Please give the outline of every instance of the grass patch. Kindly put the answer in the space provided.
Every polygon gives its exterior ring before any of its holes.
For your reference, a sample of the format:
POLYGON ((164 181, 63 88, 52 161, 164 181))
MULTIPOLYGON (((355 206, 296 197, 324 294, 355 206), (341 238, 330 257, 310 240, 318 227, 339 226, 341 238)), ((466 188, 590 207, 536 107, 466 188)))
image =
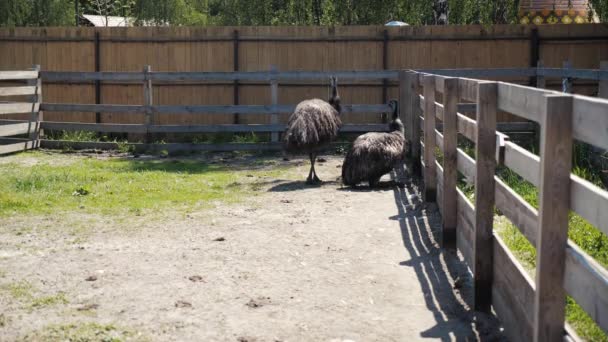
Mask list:
POLYGON ((58 294, 50 296, 46 296, 33 299, 30 306, 33 309, 51 306, 62 304, 68 304, 69 302, 64 293, 58 293, 58 294))
POLYGON ((167 159, 98 159, 79 156, 69 156, 63 160, 72 161, 67 163, 57 163, 38 152, 30 152, 8 157, 8 162, 0 164, 0 188, 4 189, 0 194, 0 217, 18 213, 51 213, 59 211, 80 211, 105 214, 130 213, 140 213, 144 210, 177 209, 203 205, 217 200, 233 202, 253 193, 247 186, 232 186, 248 175, 262 177, 278 177, 286 173, 287 167, 279 166, 271 168, 257 167, 252 170, 192 159, 175 160, 167 159), (20 158, 37 161, 32 165, 22 165, 20 158))
POLYGON ((0 290, 2 290, 15 300, 25 304, 25 308, 30 311, 35 309, 69 303, 65 293, 61 292, 54 295, 37 297, 36 294, 37 290, 33 285, 26 281, 20 281, 18 282, 12 283, 1 286, 0 290))
POLYGON ((25 281, 19 281, 21 282, 11 283, 0 288, 7 291, 10 296, 15 299, 20 300, 33 298, 33 286, 29 282, 25 281))
POLYGON ((132 341, 148 341, 143 336, 129 329, 121 328, 111 324, 101 324, 90 322, 88 323, 81 322, 72 324, 58 325, 50 325, 41 330, 25 336, 21 341, 70 341, 79 342, 83 341, 92 342, 109 342, 132 341))

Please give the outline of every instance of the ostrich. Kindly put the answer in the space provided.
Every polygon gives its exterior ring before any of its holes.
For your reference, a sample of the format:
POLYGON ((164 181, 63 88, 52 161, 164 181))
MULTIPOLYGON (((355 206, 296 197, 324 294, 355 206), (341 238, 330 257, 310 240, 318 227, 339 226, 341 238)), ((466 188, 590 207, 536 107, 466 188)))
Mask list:
POLYGON ((328 102, 318 99, 311 99, 300 102, 290 117, 284 139, 285 148, 289 153, 304 152, 309 155, 311 166, 306 184, 313 184, 321 182, 316 173, 315 168, 315 163, 319 150, 331 142, 338 134, 339 129, 341 125, 341 121, 339 116, 341 111, 340 98, 338 94, 337 83, 337 78, 331 77, 331 96, 328 102))
POLYGON ((342 180, 345 185, 350 186, 355 186, 361 182, 368 181, 371 188, 377 186, 381 177, 392 170, 396 164, 404 159, 407 143, 404 134, 404 126, 398 116, 398 103, 394 100, 390 100, 389 105, 393 111, 392 121, 389 125, 390 133, 368 133, 360 136, 355 140, 351 149, 347 154, 342 167, 342 180))

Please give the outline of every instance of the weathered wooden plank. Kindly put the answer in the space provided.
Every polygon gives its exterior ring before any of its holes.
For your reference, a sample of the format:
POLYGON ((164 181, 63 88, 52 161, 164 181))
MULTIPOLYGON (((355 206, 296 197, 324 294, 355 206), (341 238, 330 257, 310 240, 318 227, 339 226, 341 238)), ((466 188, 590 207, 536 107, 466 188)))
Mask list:
POLYGON ((14 103, 0 103, 0 114, 23 114, 27 113, 38 112, 40 107, 39 103, 24 103, 16 102, 14 103))
POLYGON ((17 87, 0 87, 0 96, 16 96, 31 95, 35 95, 37 92, 37 87, 35 86, 19 86, 17 87))
POLYGON ((133 81, 142 82, 146 79, 142 72, 66 72, 44 71, 40 73, 43 81, 55 82, 60 81, 70 81, 74 82, 91 81, 133 81))
POLYGON ((588 80, 603 80, 608 79, 608 73, 604 71, 600 70, 592 69, 583 69, 561 68, 537 68, 537 75, 546 77, 559 78, 576 78, 588 80))
POLYGON ((572 68, 572 63, 568 60, 567 60, 563 62, 564 74, 562 77, 562 92, 567 93, 572 93, 572 80, 573 79, 568 76, 567 75, 567 71, 572 68))
POLYGON ((574 96, 573 113, 573 122, 574 126, 573 130, 574 138, 604 149, 608 149, 608 100, 604 99, 581 96, 574 96))
POLYGON ((420 78, 414 75, 408 85, 410 89, 411 98, 412 98, 410 106, 412 114, 412 122, 411 124, 413 128, 412 132, 411 156, 413 160, 413 174, 418 177, 422 177, 422 167, 421 162, 422 156, 421 151, 421 147, 419 143, 421 134, 421 130, 415 128, 420 126, 420 116, 422 115, 422 111, 419 106, 419 97, 416 95, 420 86, 420 78))
MULTIPOLYGON (((166 114, 179 113, 189 113, 240 114, 267 114, 279 112, 280 113, 290 113, 295 109, 295 105, 279 105, 275 106, 269 105, 173 105, 158 105, 150 107, 153 113, 162 113, 166 114)), ((132 113, 146 113, 146 107, 138 105, 116 105, 72 104, 42 103, 41 109, 45 111, 84 112, 132 113)), ((391 108, 387 105, 343 105, 343 113, 373 113, 388 112, 391 108)))
POLYGON ((0 71, 0 80, 4 81, 7 80, 25 80, 34 79, 38 78, 38 71, 32 70, 28 71, 0 71))
POLYGON ((50 103, 43 103, 40 107, 42 111, 53 112, 95 112, 118 113, 145 113, 147 107, 139 105, 118 105, 96 104, 72 104, 50 103))
POLYGON ((435 161, 435 168, 437 171, 436 177, 437 183, 437 201, 436 201, 440 214, 443 215, 443 167, 438 163, 440 162, 435 161))
POLYGON ((469 184, 476 184, 476 161, 463 151, 459 147, 457 150, 457 166, 458 170, 464 175, 466 179, 469 184))
MULTIPOLYGON (((31 101, 36 103, 36 108, 32 110, 30 114, 30 118, 29 122, 32 124, 29 135, 30 140, 38 142, 40 137, 43 132, 40 128, 40 123, 43 119, 43 112, 39 110, 40 104, 43 100, 42 80, 39 77, 31 80, 27 80, 27 85, 36 87, 35 95, 31 97, 31 101)), ((39 74, 41 68, 40 65, 35 65, 34 70, 39 74)))
MULTIPOLYGON (((573 211, 580 215, 603 232, 608 235, 608 192, 575 175, 570 174, 570 206, 573 211)), ((540 158, 536 155, 511 142, 505 143, 504 164, 513 170, 535 186, 539 186, 539 180, 540 158)))
MULTIPOLYGON (((476 110, 477 105, 474 103, 459 103, 458 106, 458 112, 460 113, 464 113, 475 112, 476 110)), ((420 95, 418 95, 419 100, 420 104, 419 108, 424 111, 426 105, 424 96, 420 95)), ((443 107, 440 103, 441 107, 443 110, 443 107)))
POLYGON ((608 99, 608 65, 608 61, 601 61, 600 64, 600 70, 606 74, 607 76, 606 78, 599 81, 598 88, 598 97, 601 98, 608 99))
MULTIPOLYGON (((272 78, 270 82, 271 103, 274 107, 278 105, 278 81, 276 78, 272 78)), ((278 112, 272 112, 271 115, 271 124, 278 124, 278 112)), ((279 142, 279 134, 276 132, 271 132, 271 142, 279 142)), ((271 66, 271 72, 276 74, 277 70, 276 66, 271 66)))
POLYGON ((493 245, 493 268, 498 271, 494 273, 492 288, 492 304, 497 315, 505 329, 505 333, 510 341, 531 341, 533 336, 534 286, 533 281, 509 250, 500 237, 495 234, 493 245))
POLYGON ((604 234, 608 235, 608 191, 604 190, 581 178, 575 175, 571 175, 570 178, 571 181, 570 196, 571 209, 602 231, 604 234))
POLYGON ((498 106, 499 110, 505 111, 532 121, 541 122, 544 103, 544 95, 557 94, 555 92, 517 85, 503 82, 498 82, 498 106))
POLYGON ((473 248, 474 240, 475 213, 475 209, 473 205, 459 188, 457 191, 457 230, 456 245, 463 255, 466 262, 474 274, 476 273, 473 248))
POLYGON ((537 70, 536 83, 536 87, 539 88, 543 89, 546 88, 546 80, 545 76, 542 75, 542 71, 543 65, 544 64, 542 60, 539 60, 537 64, 537 70))
POLYGON ((540 176, 539 173, 540 157, 511 142, 505 142, 504 161, 504 165, 510 168, 526 180, 537 186, 539 185, 539 180, 540 176))
MULTIPOLYGON (((493 275, 492 248, 495 188, 494 179, 496 164, 496 132, 497 110, 497 84, 493 82, 483 82, 478 85, 476 134, 477 139, 476 148, 476 160, 471 159, 468 163, 475 165, 475 213, 473 246, 474 282, 474 308, 479 311, 490 313, 492 299, 491 290, 493 275)), ((459 155, 460 160, 464 158, 459 155)))
POLYGON ((35 128, 35 124, 25 123, 16 123, 18 124, 4 125, 0 125, 0 137, 6 137, 10 136, 26 134, 30 133, 30 128, 35 128))
POLYGON ((564 280, 564 285, 565 289, 576 301, 604 331, 608 331, 608 272, 599 264, 572 242, 569 242, 566 251, 566 258, 564 280))
MULTIPOLYGON (((143 89, 144 95, 144 104, 145 108, 144 117, 144 124, 147 131, 154 123, 154 114, 152 110, 153 102, 153 89, 152 80, 150 80, 151 65, 145 66, 143 71, 144 75, 143 89)), ((148 132, 145 137, 145 142, 150 144, 152 138, 148 132)))
POLYGON ((0 145, 0 155, 8 154, 17 152, 24 151, 35 148, 38 146, 36 141, 23 141, 25 142, 20 142, 7 145, 0 145))
POLYGON ((457 108, 459 96, 458 93, 458 79, 452 78, 447 78, 444 80, 443 99, 444 115, 443 120, 444 125, 443 136, 443 166, 444 172, 443 207, 442 224, 443 222, 442 235, 443 246, 449 248, 455 247, 457 220, 456 192, 457 176, 458 172, 457 165, 457 108))
MULTIPOLYGON (((280 81, 314 80, 323 79, 327 79, 332 76, 345 80, 357 81, 376 80, 383 79, 396 80, 398 77, 398 70, 387 70, 383 71, 287 71, 275 73, 270 71, 250 72, 151 72, 148 78, 153 81, 169 81, 173 82, 184 81, 233 81, 237 80, 244 81, 270 81, 274 78, 280 81)), ((144 81, 144 77, 143 73, 131 72, 41 72, 42 78, 46 81, 92 81, 96 80, 105 81, 144 81)))
POLYGON ((531 77, 536 75, 536 68, 464 68, 462 69, 422 69, 417 71, 421 72, 440 75, 448 77, 482 78, 503 77, 531 77))
POLYGON ((456 232, 456 247, 463 257, 464 261, 471 270, 471 272, 474 272, 473 253, 473 249, 471 239, 470 241, 466 235, 466 229, 462 229, 463 226, 461 222, 461 217, 459 214, 458 218, 458 228, 456 232))
POLYGON ((444 141, 443 134, 441 134, 436 128, 435 131, 435 141, 436 145, 442 153, 444 150, 444 141))
POLYGON ((534 341, 555 341, 563 338, 564 332, 565 306, 565 291, 563 285, 567 239, 568 239, 568 222, 570 191, 570 174, 572 167, 572 97, 555 95, 545 97, 541 113, 542 121, 541 148, 539 229, 537 242, 536 283, 534 321, 534 341))
MULTIPOLYGON (((411 102, 413 98, 409 85, 411 77, 417 77, 417 75, 406 70, 400 70, 398 75, 399 83, 399 114, 403 121, 405 125, 405 135, 406 139, 411 140, 412 138, 412 131, 414 127, 412 123, 413 121, 413 113, 411 109, 412 104, 411 102)), ((410 152, 409 152, 411 157, 411 150, 410 152)))
POLYGON ((435 112, 436 118, 442 121, 443 121, 444 117, 444 108, 443 104, 442 104, 435 102, 435 112))
POLYGON ((437 187, 435 164, 435 149, 436 145, 434 103, 435 105, 435 76, 427 75, 422 78, 424 90, 424 97, 429 100, 425 102, 424 119, 424 143, 425 147, 424 158, 424 175, 425 185, 424 198, 425 202, 432 202, 436 201, 436 195, 437 187))
MULTIPOLYGON (((261 114, 284 113, 291 113, 295 109, 295 105, 213 105, 158 105, 151 108, 156 113, 164 113, 168 114, 177 113, 203 113, 226 114, 261 114)), ((388 112, 392 109, 387 105, 342 105, 342 113, 377 113, 388 112)))
POLYGON ((458 113, 457 116, 457 120, 458 132, 464 136, 468 139, 473 142, 477 142, 477 135, 476 131, 477 129, 477 125, 476 121, 462 114, 458 113))
MULTIPOLYGON (((51 122, 45 121, 41 123, 41 129, 54 130, 77 131, 111 132, 122 133, 146 133, 146 125, 140 124, 110 124, 84 123, 62 122, 51 122)), ((186 125, 181 127, 187 127, 186 125)))
POLYGON ((445 80, 449 78, 448 77, 437 75, 436 74, 432 77, 435 77, 435 90, 438 92, 443 94, 445 90, 445 80))
POLYGON ((460 97, 465 100, 470 101, 477 101, 477 92, 479 80, 464 78, 459 78, 459 85, 460 97))
MULTIPOLYGON (((284 132, 287 126, 283 124, 243 124, 239 125, 231 124, 221 124, 219 125, 153 125, 149 127, 149 133, 197 133, 244 132, 284 132)), ((50 122, 46 121, 41 123, 41 129, 58 130, 77 131, 113 132, 134 133, 146 133, 146 126, 141 124, 106 124, 84 123, 62 122, 50 122)), ((361 133, 368 132, 386 132, 388 129, 386 124, 346 124, 341 127, 340 132, 357 132, 361 133)), ((4 126, 0 126, 1 133, 4 126)))
POLYGON ((536 246, 537 235, 538 231, 538 212, 533 206, 528 203, 520 196, 500 179, 495 176, 495 204, 504 216, 510 220, 531 243, 532 245, 536 246))

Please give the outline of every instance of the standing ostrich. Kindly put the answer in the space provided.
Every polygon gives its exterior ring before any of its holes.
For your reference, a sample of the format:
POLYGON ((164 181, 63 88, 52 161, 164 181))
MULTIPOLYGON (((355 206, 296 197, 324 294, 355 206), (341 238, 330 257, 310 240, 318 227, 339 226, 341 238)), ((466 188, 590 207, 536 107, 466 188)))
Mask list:
POLYGON ((341 125, 341 121, 339 116, 341 111, 340 98, 338 94, 337 83, 337 79, 332 76, 331 81, 332 94, 328 102, 318 99, 312 99, 303 101, 298 104, 293 114, 290 116, 284 140, 286 150, 293 153, 302 152, 309 154, 311 166, 306 184, 313 184, 321 182, 316 173, 315 168, 315 163, 319 150, 330 143, 338 134, 339 129, 341 125))
POLYGON ((342 167, 342 180, 345 185, 350 186, 355 186, 364 181, 368 181, 371 188, 377 186, 381 177, 393 170, 397 163, 404 160, 407 143, 404 134, 404 126, 398 116, 398 103, 394 100, 390 100, 389 105, 393 111, 392 121, 389 125, 390 133, 368 133, 360 136, 355 140, 351 149, 347 154, 342 167))

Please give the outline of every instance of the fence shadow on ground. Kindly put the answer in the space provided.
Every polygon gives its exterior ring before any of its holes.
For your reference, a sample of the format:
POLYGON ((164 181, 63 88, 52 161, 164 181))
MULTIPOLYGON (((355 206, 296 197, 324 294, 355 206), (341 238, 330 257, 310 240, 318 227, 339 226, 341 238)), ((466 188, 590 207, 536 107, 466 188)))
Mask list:
POLYGON ((440 217, 435 205, 425 205, 420 196, 411 196, 417 193, 415 186, 410 180, 406 178, 406 188, 393 188, 395 201, 398 213, 389 219, 399 220, 403 244, 411 258, 400 263, 401 266, 414 268, 422 289, 425 294, 425 305, 434 315, 436 322, 435 326, 420 333, 421 338, 435 338, 443 341, 464 340, 500 341, 506 340, 500 330, 498 321, 495 317, 476 312, 468 307, 472 296, 471 277, 464 264, 458 260, 456 253, 441 249, 437 242, 441 226, 440 217), (459 289, 453 290, 451 279, 458 279, 459 289))

